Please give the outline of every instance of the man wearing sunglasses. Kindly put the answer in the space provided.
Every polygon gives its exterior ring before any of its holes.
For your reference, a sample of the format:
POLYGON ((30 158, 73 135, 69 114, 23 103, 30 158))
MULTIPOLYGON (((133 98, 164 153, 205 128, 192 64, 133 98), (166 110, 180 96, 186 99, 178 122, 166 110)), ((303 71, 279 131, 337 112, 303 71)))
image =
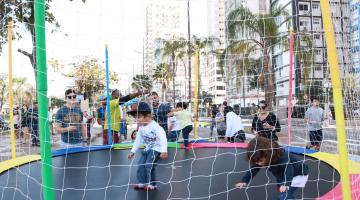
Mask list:
POLYGON ((61 147, 64 148, 75 147, 82 146, 82 141, 87 139, 85 129, 86 131, 86 127, 83 121, 83 114, 80 109, 77 105, 76 93, 73 89, 69 89, 65 91, 65 95, 66 105, 58 110, 55 117, 55 131, 57 134, 61 134, 61 147))

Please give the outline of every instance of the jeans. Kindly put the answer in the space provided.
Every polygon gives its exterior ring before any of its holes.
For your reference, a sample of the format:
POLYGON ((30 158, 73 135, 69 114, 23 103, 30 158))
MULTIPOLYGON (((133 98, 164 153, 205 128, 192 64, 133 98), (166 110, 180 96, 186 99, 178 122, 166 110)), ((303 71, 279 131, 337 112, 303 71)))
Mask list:
POLYGON ((137 178, 140 184, 150 184, 154 186, 156 185, 155 180, 155 163, 158 161, 160 154, 159 152, 153 150, 149 150, 145 151, 145 150, 141 152, 141 156, 139 162, 138 161, 139 166, 137 172, 137 178))
POLYGON ((191 125, 189 125, 187 126, 181 130, 183 135, 184 141, 184 146, 187 147, 188 147, 188 145, 189 135, 193 128, 193 126, 191 125))
POLYGON ((39 142, 38 127, 37 125, 32 125, 31 128, 32 144, 37 144, 39 142))
POLYGON ((171 131, 169 137, 169 142, 177 142, 180 134, 181 133, 180 129, 179 131, 171 131))
POLYGON ((293 187, 289 186, 289 190, 286 191, 282 193, 280 193, 279 198, 279 200, 285 200, 294 199, 294 194, 297 188, 298 187, 293 187))

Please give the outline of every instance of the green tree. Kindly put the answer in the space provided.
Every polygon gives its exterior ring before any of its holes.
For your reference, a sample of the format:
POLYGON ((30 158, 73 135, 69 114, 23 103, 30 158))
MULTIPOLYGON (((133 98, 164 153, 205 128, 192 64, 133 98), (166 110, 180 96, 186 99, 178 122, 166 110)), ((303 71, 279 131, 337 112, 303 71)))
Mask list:
POLYGON ((181 38, 176 38, 174 37, 173 39, 169 41, 165 41, 163 50, 163 56, 165 57, 169 57, 169 65, 172 66, 172 74, 171 78, 173 87, 173 102, 175 105, 175 96, 176 98, 175 91, 175 80, 176 72, 177 58, 178 60, 180 56, 178 55, 184 55, 183 53, 186 46, 186 42, 185 39, 181 38))
MULTIPOLYGON (((97 59, 89 56, 84 57, 80 57, 76 58, 76 61, 71 64, 72 67, 70 71, 64 74, 68 77, 71 77, 75 79, 75 83, 78 91, 85 95, 89 98, 89 102, 92 103, 95 96, 104 91, 106 85, 106 81, 105 76, 106 76, 104 68, 97 59)), ((119 81, 118 76, 114 71, 109 73, 111 83, 116 83, 119 81)))
MULTIPOLYGON (((17 78, 13 78, 13 103, 19 105, 32 103, 35 91, 31 84, 28 83, 25 77, 15 77, 17 78)), ((1 76, 0 79, 0 111, 2 110, 3 106, 8 100, 9 96, 8 89, 8 77, 6 76, 1 76)))
POLYGON ((162 101, 165 101, 165 92, 169 85, 170 80, 171 82, 172 77, 172 73, 170 67, 167 63, 159 63, 154 70, 153 75, 153 80, 157 81, 158 82, 162 85, 162 101))
MULTIPOLYGON (((273 104, 274 94, 274 73, 271 64, 271 53, 273 47, 282 43, 288 39, 288 34, 280 33, 279 26, 275 21, 278 17, 288 15, 278 6, 273 9, 268 13, 264 14, 254 14, 247 8, 241 6, 228 14, 227 18, 226 27, 227 27, 226 31, 229 41, 229 45, 225 51, 225 56, 222 56, 226 59, 228 51, 234 55, 240 56, 240 62, 236 63, 240 65, 240 69, 248 66, 249 58, 252 55, 259 53, 262 60, 262 71, 260 77, 264 79, 265 98, 271 108, 273 104), (251 33, 251 36, 243 40, 238 38, 239 34, 243 35, 251 33)), ((248 70, 237 70, 237 72, 242 71, 246 72, 248 70)))
MULTIPOLYGON (((4 1, 0 1, 0 54, 2 51, 2 47, 7 41, 7 24, 10 19, 13 23, 14 28, 13 31, 13 39, 18 40, 23 38, 24 28, 28 32, 24 34, 30 34, 32 42, 32 48, 30 52, 22 49, 17 50, 24 55, 29 58, 31 64, 34 71, 35 80, 37 80, 37 70, 36 61, 35 42, 35 16, 34 5, 35 1, 21 0, 6 0, 4 1)), ((52 33, 60 30, 60 25, 54 15, 51 11, 51 4, 52 0, 46 0, 45 13, 45 19, 49 26, 47 27, 52 33)), ((81 0, 84 2, 86 0, 81 0)))
POLYGON ((133 88, 139 91, 146 90, 150 91, 152 88, 152 79, 147 75, 138 74, 133 77, 133 81, 131 85, 133 88))

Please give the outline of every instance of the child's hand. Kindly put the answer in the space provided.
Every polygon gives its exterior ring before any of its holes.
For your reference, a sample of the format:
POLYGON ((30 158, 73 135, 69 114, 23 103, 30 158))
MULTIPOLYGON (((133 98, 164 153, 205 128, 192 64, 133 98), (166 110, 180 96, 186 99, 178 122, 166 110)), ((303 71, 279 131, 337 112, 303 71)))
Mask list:
POLYGON ((132 152, 131 151, 128 155, 128 159, 130 160, 134 157, 134 153, 132 152))
POLYGON ((282 193, 289 189, 287 186, 281 186, 279 189, 280 192, 282 193))
POLYGON ((168 157, 168 153, 167 152, 164 152, 160 153, 160 158, 162 159, 166 159, 168 157))
POLYGON ((241 189, 247 186, 247 183, 241 183, 243 182, 235 184, 235 187, 239 189, 241 189))

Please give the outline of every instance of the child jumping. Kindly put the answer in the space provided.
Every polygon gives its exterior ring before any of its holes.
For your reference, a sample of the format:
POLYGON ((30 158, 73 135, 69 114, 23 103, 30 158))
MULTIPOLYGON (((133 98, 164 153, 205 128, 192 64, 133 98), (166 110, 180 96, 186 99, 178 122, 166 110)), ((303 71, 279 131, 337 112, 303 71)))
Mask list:
POLYGON ((166 134, 163 128, 157 123, 152 119, 151 108, 146 102, 140 102, 132 105, 131 111, 128 112, 129 115, 133 116, 136 120, 139 126, 136 137, 133 147, 128 155, 128 159, 131 160, 134 156, 136 152, 143 143, 145 145, 145 149, 141 152, 141 156, 138 163, 139 165, 137 172, 137 178, 139 183, 134 185, 134 189, 154 190, 156 189, 155 176, 155 165, 159 158, 164 159, 168 157, 167 150, 167 141, 166 134))
POLYGON ((279 196, 279 200, 294 199, 294 193, 298 187, 304 187, 308 177, 308 166, 301 160, 299 160, 291 154, 280 147, 278 143, 274 142, 264 137, 257 137, 249 142, 247 150, 247 158, 250 164, 251 168, 245 175, 242 179, 242 182, 236 184, 235 187, 240 189, 248 186, 251 179, 255 177, 255 176, 261 168, 265 168, 273 174, 277 180, 278 189, 280 193, 279 196))

